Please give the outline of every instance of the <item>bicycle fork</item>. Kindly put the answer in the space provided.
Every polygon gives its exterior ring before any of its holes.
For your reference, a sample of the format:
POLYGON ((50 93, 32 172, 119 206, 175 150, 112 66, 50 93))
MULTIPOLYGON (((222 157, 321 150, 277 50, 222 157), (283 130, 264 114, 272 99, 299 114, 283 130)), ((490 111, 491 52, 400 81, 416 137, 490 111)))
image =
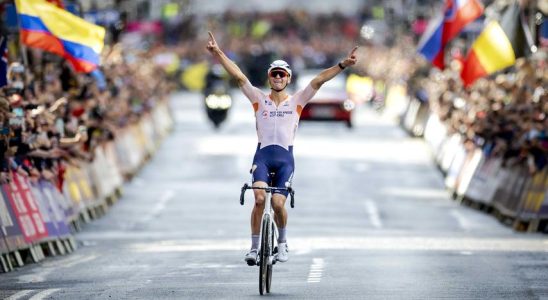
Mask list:
MULTIPOLYGON (((261 238, 260 236, 261 243, 261 247, 260 251, 267 251, 267 255, 268 259, 267 264, 272 265, 276 263, 276 257, 274 253, 274 245, 277 234, 276 232, 277 226, 275 225, 274 214, 271 201, 272 197, 272 193, 267 190, 265 202, 265 206, 263 212, 261 223, 261 228, 265 225, 266 230, 261 230, 261 238), (266 239, 262 236, 265 232, 266 231, 267 237, 266 239)), ((258 264, 261 263, 259 257, 258 264)))

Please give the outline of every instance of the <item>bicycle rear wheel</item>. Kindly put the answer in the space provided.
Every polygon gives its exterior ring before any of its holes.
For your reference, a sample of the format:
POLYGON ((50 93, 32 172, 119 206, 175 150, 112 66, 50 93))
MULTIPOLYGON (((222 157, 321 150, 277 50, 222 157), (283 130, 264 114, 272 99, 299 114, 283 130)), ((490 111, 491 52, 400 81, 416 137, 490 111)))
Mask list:
POLYGON ((262 223, 261 230, 261 240, 260 261, 259 268, 260 266, 259 279, 259 287, 260 295, 263 295, 267 287, 267 283, 270 277, 268 272, 269 266, 268 262, 271 251, 271 246, 269 237, 270 235, 269 233, 271 225, 271 221, 269 217, 265 216, 262 223))

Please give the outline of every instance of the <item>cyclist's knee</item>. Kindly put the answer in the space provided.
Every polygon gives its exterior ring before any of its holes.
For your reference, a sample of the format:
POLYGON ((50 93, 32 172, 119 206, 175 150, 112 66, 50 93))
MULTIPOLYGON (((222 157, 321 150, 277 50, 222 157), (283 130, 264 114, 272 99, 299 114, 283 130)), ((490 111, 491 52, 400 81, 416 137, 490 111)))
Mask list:
POLYGON ((275 211, 278 211, 283 209, 285 203, 285 199, 286 199, 283 195, 279 194, 274 194, 274 195, 272 198, 272 206, 275 211))
POLYGON ((262 193, 256 193, 255 196, 255 206, 258 207, 263 208, 265 203, 265 200, 266 196, 262 193))

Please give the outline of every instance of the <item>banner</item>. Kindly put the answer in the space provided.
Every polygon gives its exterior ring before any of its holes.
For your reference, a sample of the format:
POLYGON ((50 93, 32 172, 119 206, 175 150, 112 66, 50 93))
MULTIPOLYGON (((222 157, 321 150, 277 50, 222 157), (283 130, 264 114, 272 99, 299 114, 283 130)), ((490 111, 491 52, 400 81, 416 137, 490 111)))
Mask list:
POLYGON ((498 158, 487 158, 483 155, 466 191, 464 193, 465 196, 472 200, 488 204, 490 204, 492 200, 499 183, 497 176, 501 166, 502 160, 498 158))
POLYGON ((66 217, 60 203, 53 198, 48 191, 56 188, 49 182, 42 180, 36 184, 31 184, 31 190, 36 198, 40 206, 49 237, 64 237, 70 234, 70 233, 66 217))
POLYGON ((548 172, 546 169, 542 172, 539 172, 532 177, 530 184, 524 196, 524 203, 521 215, 527 218, 538 218, 540 215, 542 206, 548 205, 546 202, 546 198, 548 186, 548 172))
POLYGON ((462 169, 466 162, 467 158, 467 153, 462 144, 461 144, 456 147, 455 154, 447 170, 445 181, 446 187, 452 190, 457 188, 459 175, 462 169))
POLYGON ((458 195, 464 195, 466 190, 467 190, 474 174, 483 156, 482 150, 478 148, 470 151, 465 162, 457 180, 457 189, 456 191, 458 195))
POLYGON ((9 198, 10 189, 8 184, 2 184, 0 190, 0 203, 4 203, 2 210, 0 212, 2 232, 7 246, 10 250, 24 248, 27 244, 24 237, 22 229, 18 221, 17 216, 9 198))
POLYGON ((27 179, 22 177, 16 173, 12 173, 12 181, 4 187, 9 191, 6 193, 11 204, 14 209, 15 214, 21 228, 26 242, 30 243, 47 237, 48 234, 37 204, 28 186, 27 179))
POLYGON ((13 220, 9 213, 8 208, 8 204, 5 200, 3 196, 2 197, 0 193, 0 253, 7 253, 9 250, 7 245, 5 241, 7 236, 7 228, 13 226, 13 220))

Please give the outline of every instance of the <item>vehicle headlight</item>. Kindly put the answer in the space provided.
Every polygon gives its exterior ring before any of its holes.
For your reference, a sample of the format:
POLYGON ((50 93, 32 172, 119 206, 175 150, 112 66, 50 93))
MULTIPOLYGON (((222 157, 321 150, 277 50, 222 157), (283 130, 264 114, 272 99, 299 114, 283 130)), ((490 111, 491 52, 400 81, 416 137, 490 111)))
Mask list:
POLYGON ((348 99, 343 102, 343 107, 346 111, 350 111, 354 109, 355 107, 355 103, 352 101, 348 99))
POLYGON ((361 28, 360 33, 363 38, 367 40, 372 39, 375 33, 375 31, 373 27, 365 25, 361 28))
POLYGON ((210 95, 206 97, 205 102, 207 107, 211 109, 227 109, 231 107, 231 103, 232 101, 230 96, 228 95, 210 95))

